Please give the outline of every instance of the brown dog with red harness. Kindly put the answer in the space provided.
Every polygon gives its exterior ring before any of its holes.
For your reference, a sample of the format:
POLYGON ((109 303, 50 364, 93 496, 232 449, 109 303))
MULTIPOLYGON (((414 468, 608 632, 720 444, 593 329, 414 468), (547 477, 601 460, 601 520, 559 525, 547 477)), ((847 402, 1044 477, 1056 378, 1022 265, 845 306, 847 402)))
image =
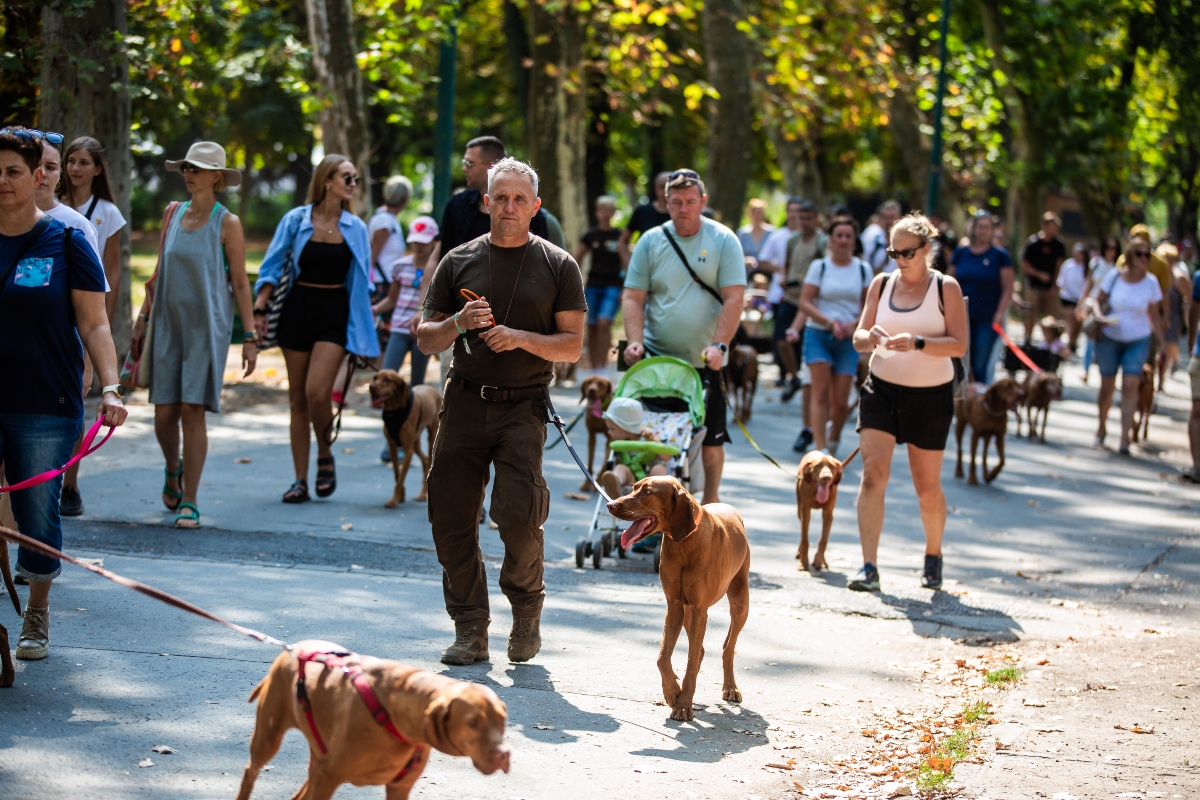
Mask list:
POLYGON ((428 762, 431 747, 452 756, 468 756, 480 773, 509 772, 510 750, 504 742, 507 715, 505 706, 490 688, 406 666, 397 662, 354 654, 326 641, 302 641, 276 658, 262 682, 251 692, 250 701, 258 701, 255 727, 238 800, 248 800, 261 769, 276 755, 288 730, 298 727, 309 741, 310 755, 308 779, 293 797, 299 800, 328 800, 343 782, 358 786, 385 785, 387 800, 405 800, 428 762))
MULTIPOLYGON (((593 466, 597 440, 597 436, 603 435, 605 439, 602 464, 608 460, 608 438, 607 427, 603 414, 613 397, 614 388, 610 380, 602 376, 592 374, 580 384, 581 402, 586 402, 585 424, 588 435, 588 472, 594 474, 593 466)), ((580 487, 579 492, 593 492, 594 488, 589 480, 585 479, 580 487)))
POLYGON ((674 477, 650 477, 637 482, 630 493, 607 504, 610 513, 617 518, 634 522, 621 536, 621 547, 625 549, 654 531, 663 531, 659 575, 668 606, 658 661, 666 704, 672 708, 671 719, 688 721, 693 719, 693 700, 701 662, 709 608, 726 596, 729 601, 731 624, 723 646, 723 700, 740 703, 743 698, 736 684, 733 661, 737 638, 748 617, 750 551, 743 521, 735 508, 719 502, 701 506, 674 477), (670 660, 683 624, 687 624, 688 646, 687 666, 681 686, 670 660))
POLYGON ((810 451, 802 459, 798 468, 796 488, 797 508, 801 526, 800 544, 795 557, 801 561, 799 570, 809 570, 809 533, 811 516, 814 509, 822 510, 822 532, 812 564, 813 570, 826 570, 825 550, 831 530, 839 485, 842 479, 844 467, 860 452, 858 447, 844 460, 840 461, 833 456, 819 450, 810 451))

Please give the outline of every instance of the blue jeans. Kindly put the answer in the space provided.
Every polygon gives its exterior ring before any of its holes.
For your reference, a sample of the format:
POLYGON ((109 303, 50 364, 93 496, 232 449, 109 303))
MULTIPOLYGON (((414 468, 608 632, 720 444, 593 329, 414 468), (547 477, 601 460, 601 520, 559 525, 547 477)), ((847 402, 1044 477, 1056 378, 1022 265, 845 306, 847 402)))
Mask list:
POLYGON ((856 375, 859 355, 855 349, 851 338, 838 340, 832 332, 806 326, 804 341, 804 363, 811 365, 815 363, 827 363, 831 365, 833 373, 837 375, 856 375))
POLYGON ((1148 336, 1131 342, 1123 342, 1112 339, 1101 332, 1096 342, 1095 353, 1096 362, 1102 377, 1116 377, 1119 368, 1125 377, 1140 377, 1143 367, 1149 356, 1152 338, 1148 336))
MULTIPOLYGON (((62 467, 71 457, 74 446, 82 430, 82 420, 71 417, 39 414, 0 413, 0 458, 3 462, 7 483, 14 484, 44 472, 62 467)), ((59 508, 63 478, 59 476, 43 484, 10 493, 13 513, 20 532, 56 549, 62 549, 62 532, 59 508)), ((17 572, 32 582, 49 582, 61 572, 61 561, 19 548, 17 572)))
POLYGON ((620 302, 623 286, 617 286, 601 287, 589 286, 585 288, 585 299, 588 307, 586 323, 593 326, 602 320, 611 322, 615 317, 620 302))
POLYGON ((410 385, 420 385, 424 383, 426 369, 429 357, 422 353, 417 346, 416 338, 408 333, 391 332, 383 359, 383 369, 398 370, 404 361, 406 354, 411 353, 411 368, 410 385))
POLYGON ((992 381, 995 362, 993 355, 999 336, 992 327, 992 319, 988 318, 985 322, 971 322, 970 327, 970 355, 972 380, 989 385, 992 381))

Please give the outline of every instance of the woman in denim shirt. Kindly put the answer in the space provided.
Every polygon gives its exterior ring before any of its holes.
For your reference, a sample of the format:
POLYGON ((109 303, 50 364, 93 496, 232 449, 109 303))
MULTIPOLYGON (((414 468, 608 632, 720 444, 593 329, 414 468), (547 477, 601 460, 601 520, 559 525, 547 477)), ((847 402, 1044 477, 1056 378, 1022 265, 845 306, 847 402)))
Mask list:
POLYGON ((283 352, 288 373, 291 443, 296 480, 283 496, 284 503, 301 503, 310 500, 307 481, 311 429, 316 433, 318 453, 315 491, 318 497, 332 496, 337 486, 335 467, 329 439, 332 428, 331 394, 338 369, 347 352, 368 358, 380 355, 370 300, 372 286, 368 277, 371 254, 367 225, 353 213, 353 193, 358 180, 356 168, 344 155, 327 155, 315 169, 308 192, 308 204, 289 211, 280 222, 262 264, 256 286, 255 321, 261 332, 265 332, 267 306, 284 270, 288 270, 292 283, 278 320, 277 341, 283 352))

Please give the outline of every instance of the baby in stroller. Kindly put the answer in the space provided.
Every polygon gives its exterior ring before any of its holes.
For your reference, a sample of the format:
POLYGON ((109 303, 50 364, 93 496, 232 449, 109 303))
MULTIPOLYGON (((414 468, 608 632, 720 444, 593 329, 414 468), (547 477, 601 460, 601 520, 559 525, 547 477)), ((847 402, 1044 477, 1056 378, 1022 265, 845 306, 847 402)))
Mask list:
MULTIPOLYGON (((612 454, 612 468, 601 473, 597 480, 609 496, 614 499, 626 493, 635 482, 650 476, 666 476, 673 473, 676 458, 680 453, 679 447, 659 441, 665 432, 653 430, 653 424, 660 415, 647 415, 639 401, 629 398, 613 398, 604 414, 612 454), (648 416, 652 418, 650 427, 646 426, 648 416)), ((635 552, 652 552, 656 542, 650 542, 640 549, 634 545, 635 552)))

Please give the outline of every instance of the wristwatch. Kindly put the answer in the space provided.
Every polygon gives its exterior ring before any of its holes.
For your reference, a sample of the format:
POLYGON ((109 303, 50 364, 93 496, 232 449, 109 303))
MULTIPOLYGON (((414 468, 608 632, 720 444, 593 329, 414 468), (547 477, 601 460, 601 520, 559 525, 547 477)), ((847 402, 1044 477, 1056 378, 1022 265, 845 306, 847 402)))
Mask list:
POLYGON ((728 354, 728 346, 721 342, 715 342, 711 345, 717 348, 723 357, 728 354))
POLYGON ((119 384, 113 384, 113 385, 102 386, 102 394, 112 393, 116 394, 119 399, 122 399, 125 395, 126 391, 125 387, 119 384))
POLYGON ((917 336, 915 339, 915 349, 919 351, 924 350, 926 343, 922 336, 917 336))

